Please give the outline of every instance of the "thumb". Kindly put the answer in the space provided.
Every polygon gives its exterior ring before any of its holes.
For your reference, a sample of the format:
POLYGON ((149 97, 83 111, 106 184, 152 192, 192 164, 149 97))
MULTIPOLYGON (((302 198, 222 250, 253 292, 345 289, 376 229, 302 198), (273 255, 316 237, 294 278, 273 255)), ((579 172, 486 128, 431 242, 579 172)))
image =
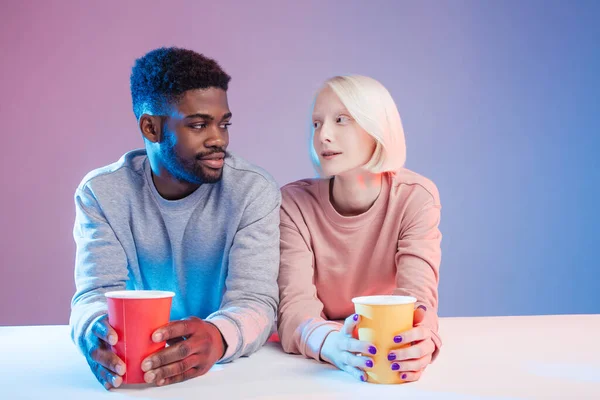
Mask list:
POLYGON ((414 313, 413 326, 416 326, 423 322, 425 318, 426 312, 426 310, 420 307, 419 307, 415 309, 414 313))
POLYGON ((346 336, 352 337, 353 335, 354 330, 360 320, 360 316, 358 314, 354 314, 346 318, 346 319, 342 328, 340 332, 346 336))

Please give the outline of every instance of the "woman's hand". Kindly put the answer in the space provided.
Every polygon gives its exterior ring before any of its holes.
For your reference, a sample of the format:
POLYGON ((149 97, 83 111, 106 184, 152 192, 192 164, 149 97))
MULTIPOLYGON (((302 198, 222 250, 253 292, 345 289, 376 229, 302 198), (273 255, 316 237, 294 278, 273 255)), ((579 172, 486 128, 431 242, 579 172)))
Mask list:
POLYGON ((392 338, 394 344, 408 343, 413 345, 396 350, 390 351, 387 358, 390 362, 390 368, 399 373, 402 380, 407 381, 417 381, 421 376, 425 368, 431 363, 433 354, 435 350, 435 344, 431 338, 432 334, 429 328, 422 326, 418 326, 425 318, 426 311, 421 308, 417 308, 414 313, 414 328, 392 338))
POLYGON ((377 350, 372 343, 361 341, 352 337, 353 330, 360 321, 360 317, 357 313, 347 318, 341 330, 332 332, 328 335, 321 350, 321 358, 325 361, 348 373, 358 379, 365 381, 367 380, 365 370, 373 367, 374 363, 373 359, 356 353, 376 355, 377 350))

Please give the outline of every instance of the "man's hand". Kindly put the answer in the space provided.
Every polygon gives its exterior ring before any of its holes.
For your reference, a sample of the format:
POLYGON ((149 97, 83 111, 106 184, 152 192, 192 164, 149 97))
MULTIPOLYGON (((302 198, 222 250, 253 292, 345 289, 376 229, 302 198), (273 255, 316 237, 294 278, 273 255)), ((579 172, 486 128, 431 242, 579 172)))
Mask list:
POLYGON ((85 346, 84 353, 89 366, 99 382, 107 389, 116 388, 122 384, 122 376, 126 371, 125 363, 115 354, 111 351, 111 345, 115 345, 118 340, 117 334, 109 324, 106 314, 88 328, 85 338, 85 346))
POLYGON ((159 386, 167 385, 200 376, 206 373, 217 361, 223 357, 225 350, 225 344, 220 332, 216 326, 195 317, 183 320, 172 322, 158 329, 153 333, 152 340, 156 342, 166 341, 173 344, 151 355, 144 360, 141 367, 145 373, 144 378, 147 383, 155 382, 159 386))

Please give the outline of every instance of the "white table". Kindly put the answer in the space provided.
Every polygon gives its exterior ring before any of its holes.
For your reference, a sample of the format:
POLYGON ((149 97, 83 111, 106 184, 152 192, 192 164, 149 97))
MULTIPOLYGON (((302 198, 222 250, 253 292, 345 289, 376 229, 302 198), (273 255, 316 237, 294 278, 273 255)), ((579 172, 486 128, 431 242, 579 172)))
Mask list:
POLYGON ((271 342, 254 355, 223 366, 216 366, 205 376, 167 387, 131 386, 107 392, 96 382, 85 361, 70 341, 68 326, 0 327, 0 399, 124 399, 128 398, 147 399, 163 398, 180 399, 454 399, 600 399, 600 315, 568 315, 557 316, 466 318, 441 318, 440 331, 444 344, 438 360, 428 368, 419 382, 400 385, 378 385, 359 382, 328 365, 283 353, 278 343, 271 342))

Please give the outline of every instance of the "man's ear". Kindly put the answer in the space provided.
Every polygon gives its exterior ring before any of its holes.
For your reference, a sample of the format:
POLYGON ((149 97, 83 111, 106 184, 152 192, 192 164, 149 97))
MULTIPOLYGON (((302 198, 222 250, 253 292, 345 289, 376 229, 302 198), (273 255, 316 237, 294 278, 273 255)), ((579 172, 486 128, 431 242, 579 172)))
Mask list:
POLYGON ((139 120, 139 127, 141 132, 145 139, 153 143, 159 143, 162 138, 162 124, 163 122, 160 116, 151 115, 147 114, 143 114, 139 120))

